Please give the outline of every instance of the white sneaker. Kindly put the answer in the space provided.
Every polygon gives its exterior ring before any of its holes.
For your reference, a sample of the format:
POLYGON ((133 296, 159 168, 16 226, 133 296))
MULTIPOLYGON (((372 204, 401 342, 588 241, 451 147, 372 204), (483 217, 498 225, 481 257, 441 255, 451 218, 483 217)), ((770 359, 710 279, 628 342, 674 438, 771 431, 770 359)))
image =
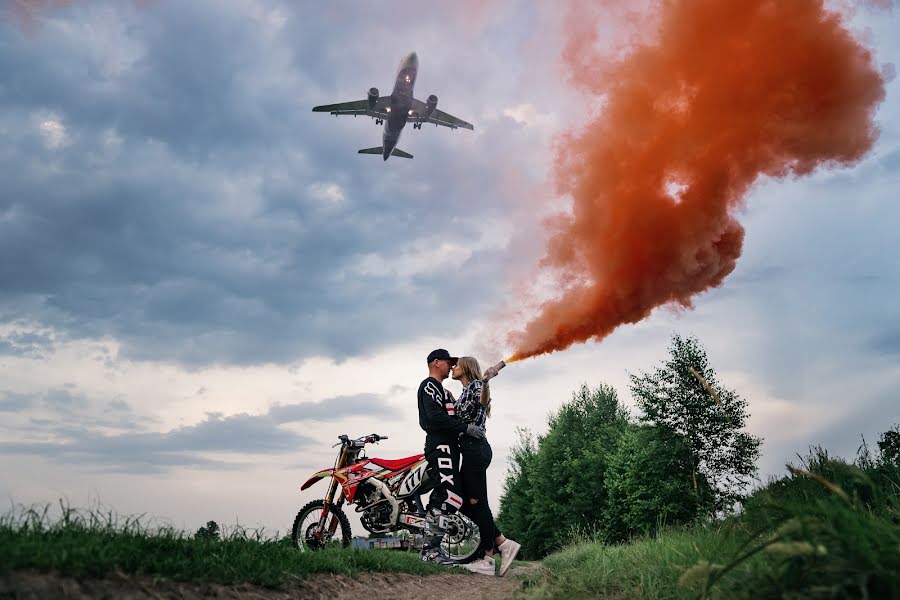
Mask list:
POLYGON ((464 564, 462 566, 472 572, 477 573, 482 575, 493 576, 495 575, 495 563, 493 557, 486 557, 474 561, 470 563, 464 564))
POLYGON ((498 576, 504 576, 512 564, 522 546, 518 543, 508 538, 503 543, 498 546, 499 551, 501 555, 501 562, 498 576))

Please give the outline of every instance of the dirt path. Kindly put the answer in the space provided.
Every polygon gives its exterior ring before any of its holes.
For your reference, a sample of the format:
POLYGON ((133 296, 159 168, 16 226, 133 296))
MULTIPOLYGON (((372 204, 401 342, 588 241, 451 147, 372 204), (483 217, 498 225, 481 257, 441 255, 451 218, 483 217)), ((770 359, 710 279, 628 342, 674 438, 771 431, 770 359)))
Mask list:
POLYGON ((249 585, 226 586, 215 584, 186 583, 120 574, 114 574, 102 579, 82 579, 30 572, 17 572, 0 576, 0 600, 36 600, 45 598, 150 600, 170 599, 191 600, 206 598, 230 600, 356 600, 369 597, 384 598, 388 600, 437 600, 467 598, 506 600, 513 598, 522 585, 522 575, 533 567, 515 567, 504 578, 452 573, 423 576, 399 573, 366 573, 353 578, 340 575, 321 575, 298 581, 292 588, 280 591, 249 585))

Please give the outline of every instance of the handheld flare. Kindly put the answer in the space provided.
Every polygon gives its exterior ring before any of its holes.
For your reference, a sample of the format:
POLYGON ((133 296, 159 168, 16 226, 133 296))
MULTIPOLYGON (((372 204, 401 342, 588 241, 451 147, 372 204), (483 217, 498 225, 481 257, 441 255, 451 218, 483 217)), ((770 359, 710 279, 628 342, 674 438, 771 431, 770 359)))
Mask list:
POLYGON ((502 369, 507 365, 506 361, 501 361, 494 365, 488 368, 484 373, 484 379, 487 380, 492 378, 496 376, 499 372, 502 369))

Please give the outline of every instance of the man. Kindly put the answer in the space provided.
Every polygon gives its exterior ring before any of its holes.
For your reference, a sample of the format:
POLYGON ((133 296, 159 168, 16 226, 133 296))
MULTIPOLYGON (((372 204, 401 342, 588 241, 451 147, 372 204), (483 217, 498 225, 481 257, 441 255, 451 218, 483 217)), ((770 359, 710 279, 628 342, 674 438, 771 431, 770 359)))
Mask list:
POLYGON ((428 464, 428 476, 435 482, 426 511, 426 521, 423 539, 422 560, 443 564, 455 564, 441 547, 441 541, 447 530, 447 515, 455 513, 462 505, 462 498, 459 492, 459 436, 464 433, 477 437, 484 438, 484 431, 473 424, 467 425, 455 417, 454 403, 442 384, 458 360, 442 348, 431 352, 427 357, 429 375, 420 385, 418 391, 419 424, 426 433, 424 454, 428 464))

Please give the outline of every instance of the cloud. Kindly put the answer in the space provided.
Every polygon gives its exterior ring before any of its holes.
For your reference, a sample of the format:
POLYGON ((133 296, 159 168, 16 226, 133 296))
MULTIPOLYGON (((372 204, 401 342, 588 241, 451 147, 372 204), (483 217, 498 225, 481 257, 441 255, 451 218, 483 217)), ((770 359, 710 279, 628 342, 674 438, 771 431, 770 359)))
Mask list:
MULTIPOLYGON (((483 157, 505 153, 510 141, 528 135, 488 122, 474 135, 443 130, 406 131, 402 146, 417 149, 415 163, 368 161, 354 151, 381 138, 369 119, 329 119, 308 110, 315 104, 361 97, 372 83, 389 84, 403 52, 389 48, 370 51, 379 31, 345 23, 337 40, 333 23, 344 18, 336 11, 307 12, 289 3, 265 11, 210 2, 181 4, 153 3, 139 12, 129 3, 83 2, 69 10, 53 12, 32 35, 8 29, 0 62, 0 127, 5 141, 0 156, 5 191, 0 200, 0 254, 11 259, 0 264, 0 312, 5 320, 26 319, 64 339, 113 337, 125 359, 172 361, 187 365, 283 363, 318 355, 340 358, 363 355, 411 337, 452 335, 465 327, 466 318, 485 313, 503 293, 500 254, 507 238, 490 223, 507 224, 519 207, 503 206, 514 188, 496 179, 496 169, 483 157), (480 294, 459 294, 463 285, 480 288, 480 294), (456 263, 465 269, 445 275, 456 263)), ((422 55, 421 92, 440 92, 444 109, 474 121, 479 106, 502 85, 458 64, 458 55, 433 49, 422 55)), ((17 351, 9 342, 0 341, 0 352, 17 351)))
POLYGON ((59 149, 68 142, 65 125, 59 119, 54 116, 50 115, 49 116, 37 117, 37 127, 41 135, 44 139, 46 146, 51 149, 59 149))
MULTIPOLYGON (((356 415, 376 416, 385 419, 398 416, 400 412, 385 403, 385 396, 374 394, 357 394, 357 395, 337 397, 313 402, 284 405, 273 405, 266 414, 279 424, 310 420, 322 420, 326 421, 356 415)), ((388 395, 394 394, 393 389, 388 395)))
POLYGON ((900 330, 895 329, 883 332, 873 337, 870 343, 872 350, 878 354, 887 355, 900 355, 900 330))
POLYGON ((104 413, 113 413, 113 419, 106 419, 86 411, 87 400, 62 389, 56 389, 41 395, 4 394, 0 400, 0 412, 33 411, 41 407, 54 416, 48 419, 30 418, 31 427, 18 429, 28 434, 25 440, 0 442, 0 454, 44 456, 58 462, 123 473, 158 473, 176 465, 208 469, 234 469, 251 464, 232 459, 214 458, 210 455, 269 455, 298 451, 314 443, 314 439, 280 426, 297 422, 326 422, 360 416, 384 419, 398 416, 398 412, 387 403, 384 396, 369 394, 336 397, 313 402, 272 406, 265 414, 253 415, 245 413, 227 416, 209 412, 203 421, 163 432, 144 431, 147 422, 135 416, 124 401, 107 402, 104 413), (103 431, 111 426, 126 427, 128 431, 117 433, 103 431))
POLYGON ((52 337, 45 333, 38 331, 14 329, 4 333, 0 330, 0 356, 4 355, 21 356, 33 358, 40 358, 45 356, 52 351, 54 346, 52 337))
POLYGON ((8 392, 3 392, 0 396, 0 413, 5 412, 16 412, 23 411, 32 407, 34 403, 34 399, 33 396, 26 394, 19 394, 8 392))

